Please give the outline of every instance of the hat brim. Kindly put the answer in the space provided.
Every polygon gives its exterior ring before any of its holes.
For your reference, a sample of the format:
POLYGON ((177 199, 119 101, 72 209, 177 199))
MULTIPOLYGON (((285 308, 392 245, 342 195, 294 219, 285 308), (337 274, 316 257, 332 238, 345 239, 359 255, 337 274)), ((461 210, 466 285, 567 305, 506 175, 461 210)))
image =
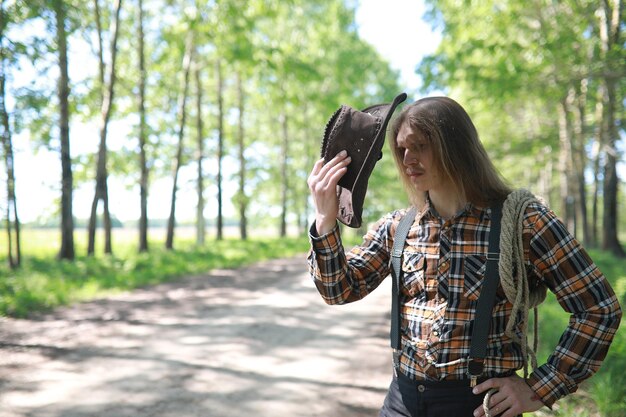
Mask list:
MULTIPOLYGON (((358 140, 366 145, 345 142, 351 137, 353 141, 355 136, 350 134, 350 126, 342 126, 343 130, 348 129, 347 133, 338 137, 333 141, 325 141, 322 151, 325 160, 329 162, 340 150, 347 150, 352 160, 348 166, 347 171, 338 183, 337 192, 339 200, 339 211, 337 219, 344 224, 350 227, 357 228, 362 225, 362 211, 369 178, 377 162, 382 156, 382 149, 388 124, 397 106, 407 98, 406 93, 400 93, 391 103, 379 104, 368 107, 360 111, 375 118, 375 131, 370 135, 360 135, 358 140)), ((358 112, 343 105, 332 117, 330 123, 343 123, 340 119, 347 111, 358 112)), ((328 127, 324 136, 328 136, 328 127)))

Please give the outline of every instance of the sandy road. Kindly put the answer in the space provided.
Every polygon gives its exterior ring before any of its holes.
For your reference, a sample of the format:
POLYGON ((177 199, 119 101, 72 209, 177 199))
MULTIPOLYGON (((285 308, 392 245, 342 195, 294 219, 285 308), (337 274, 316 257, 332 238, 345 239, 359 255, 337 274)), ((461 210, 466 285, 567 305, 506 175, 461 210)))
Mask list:
POLYGON ((223 270, 64 309, 30 320, 0 319, 0 417, 94 417, 202 416, 223 417, 264 416, 272 417, 323 416, 354 417, 377 416, 390 380, 388 332, 389 287, 387 282, 367 299, 349 306, 326 306, 309 280, 303 256, 293 259, 272 261, 237 270, 223 270))

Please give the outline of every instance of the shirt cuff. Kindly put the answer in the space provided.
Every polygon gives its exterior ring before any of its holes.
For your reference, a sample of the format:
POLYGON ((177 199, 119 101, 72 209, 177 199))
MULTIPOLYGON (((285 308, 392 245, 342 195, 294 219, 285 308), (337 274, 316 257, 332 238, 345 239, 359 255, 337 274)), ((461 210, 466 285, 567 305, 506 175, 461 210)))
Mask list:
POLYGON ((551 409, 553 404, 559 399, 576 391, 578 387, 574 381, 566 375, 558 371, 552 366, 548 364, 544 364, 536 369, 527 379, 527 383, 545 405, 551 409))
POLYGON ((337 254, 341 244, 340 230, 336 222, 334 229, 323 235, 319 236, 314 221, 309 230, 309 237, 313 251, 318 255, 325 256, 331 256, 337 254))

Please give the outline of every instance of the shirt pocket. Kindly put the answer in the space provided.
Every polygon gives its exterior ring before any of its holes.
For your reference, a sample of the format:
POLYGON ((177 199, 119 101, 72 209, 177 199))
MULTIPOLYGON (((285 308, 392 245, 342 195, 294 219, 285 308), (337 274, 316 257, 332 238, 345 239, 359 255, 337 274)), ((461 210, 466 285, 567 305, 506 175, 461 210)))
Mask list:
POLYGON ((424 293, 425 282, 426 258, 422 253, 404 251, 402 263, 403 279, 401 291, 405 295, 412 298, 424 293))
POLYGON ((486 257, 479 255, 469 255, 464 258, 464 296, 470 300, 478 300, 482 288, 486 270, 486 257))

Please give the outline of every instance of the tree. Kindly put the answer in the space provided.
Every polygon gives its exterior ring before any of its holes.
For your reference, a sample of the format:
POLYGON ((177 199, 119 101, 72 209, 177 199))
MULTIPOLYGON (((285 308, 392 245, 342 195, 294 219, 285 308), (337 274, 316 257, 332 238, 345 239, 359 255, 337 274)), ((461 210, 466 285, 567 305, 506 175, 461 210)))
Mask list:
POLYGON ((289 179, 288 170, 289 159, 290 155, 289 148, 290 135, 289 130, 289 119, 285 111, 279 118, 281 137, 281 164, 280 162, 281 170, 281 205, 280 226, 279 237, 286 237, 287 233, 287 222, 288 200, 288 194, 290 186, 289 179))
POLYGON ((619 97, 618 83, 623 82, 626 66, 626 56, 621 38, 622 30, 624 25, 622 4, 621 0, 604 0, 598 10, 599 28, 601 43, 601 56, 605 65, 602 78, 605 87, 604 104, 605 111, 602 116, 606 119, 606 159, 604 173, 604 194, 603 237, 602 247, 620 257, 626 257, 626 253, 619 241, 617 233, 619 225, 617 215, 619 178, 617 172, 617 144, 620 138, 617 119, 618 109, 618 102, 623 107, 623 97, 619 97))
POLYGON ((216 180, 217 186, 217 240, 222 240, 224 223, 223 218, 223 161, 225 152, 224 137, 224 92, 222 72, 222 61, 218 58, 215 64, 215 68, 217 83, 216 93, 217 95, 217 153, 217 176, 216 180))
POLYGON ((144 44, 145 40, 144 27, 144 15, 143 0, 138 0, 138 46, 139 82, 138 108, 139 116, 139 132, 138 136, 139 142, 140 196, 139 242, 139 252, 145 252, 149 250, 148 239, 148 215, 147 206, 149 183, 149 174, 147 164, 147 153, 146 149, 147 139, 146 114, 146 81, 145 52, 144 44))
POLYGON ((59 259, 73 260, 75 255, 74 242, 74 225, 72 204, 73 186, 73 179, 70 146, 69 123, 69 82, 67 53, 66 14, 65 5, 62 0, 54 0, 54 8, 56 20, 57 44, 59 60, 60 77, 58 83, 58 88, 60 119, 59 118, 61 150, 62 181, 61 194, 61 247, 58 255, 59 259))
POLYGON ((237 201, 239 210, 240 226, 240 236, 242 240, 246 240, 248 236, 248 226, 247 214, 248 198, 245 187, 246 183, 246 164, 245 153, 246 145, 245 140, 244 117, 244 98, 245 94, 243 85, 241 72, 239 71, 236 76, 238 105, 238 122, 237 139, 238 149, 239 171, 238 176, 239 188, 237 201))
POLYGON ((197 205, 196 226, 196 243, 199 245, 204 245, 205 241, 206 230, 204 212, 205 207, 204 190, 204 174, 203 170, 204 150, 204 136, 203 113, 202 108, 203 88, 201 80, 201 71, 199 62, 195 61, 194 69, 196 92, 196 142, 197 146, 196 151, 197 175, 197 197, 198 201, 197 205))
POLYGON ((180 169, 182 165, 184 142, 185 126, 187 115, 186 103, 188 98, 189 82, 191 68, 192 64, 194 47, 194 29, 193 24, 187 33, 185 45, 185 52, 183 58, 181 84, 178 93, 179 95, 177 108, 178 122, 178 142, 176 155, 173 164, 173 183, 171 195, 170 214, 168 220, 167 233, 165 247, 170 250, 173 249, 173 242, 175 230, 176 214, 176 198, 178 187, 178 178, 180 169))
POLYGON ((114 6, 114 17, 111 30, 110 59, 108 67, 104 60, 103 37, 99 4, 99 0, 94 0, 95 19, 98 29, 98 47, 100 86, 102 92, 101 103, 101 114, 99 131, 100 135, 100 140, 96 172, 96 180, 94 198, 92 204, 88 230, 88 254, 93 255, 95 251, 95 240, 97 220, 97 207, 101 200, 103 204, 103 224, 105 232, 105 242, 104 253, 112 254, 111 231, 111 220, 109 208, 107 156, 107 131, 113 107, 116 77, 116 69, 117 47, 122 0, 116 0, 114 6))
POLYGON ((17 200, 15 190, 14 157, 13 150, 11 129, 9 119, 9 115, 6 105, 6 76, 9 57, 9 49, 5 44, 5 35, 8 24, 8 15, 5 7, 4 0, 0 0, 0 135, 2 139, 2 143, 7 180, 6 220, 6 225, 8 249, 7 257, 11 270, 19 267, 21 263, 21 254, 20 225, 17 207, 17 200))

